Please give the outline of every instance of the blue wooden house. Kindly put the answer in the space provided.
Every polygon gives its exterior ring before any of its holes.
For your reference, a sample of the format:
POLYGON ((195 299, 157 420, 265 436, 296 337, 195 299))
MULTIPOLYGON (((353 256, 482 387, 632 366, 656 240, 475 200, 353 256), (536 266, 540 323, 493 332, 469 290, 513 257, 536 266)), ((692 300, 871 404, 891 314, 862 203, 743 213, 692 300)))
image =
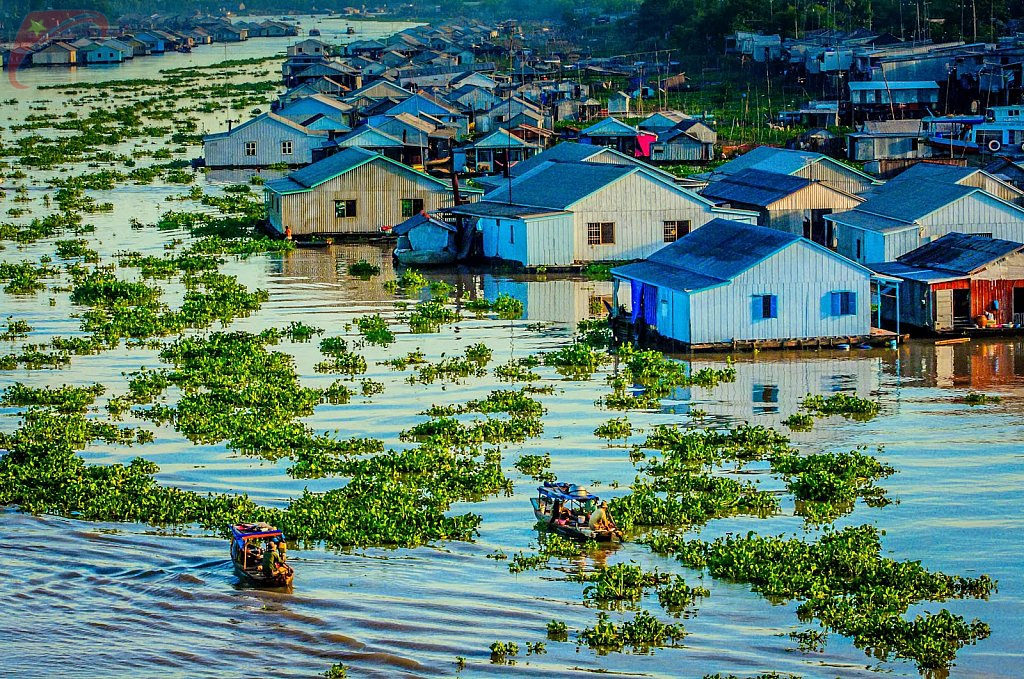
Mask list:
POLYGON ((632 321, 644 323, 663 337, 689 345, 713 345, 744 341, 784 341, 814 338, 863 338, 870 335, 870 270, 818 244, 791 233, 719 218, 664 247, 643 261, 612 268, 617 298, 619 281, 630 283, 632 321))

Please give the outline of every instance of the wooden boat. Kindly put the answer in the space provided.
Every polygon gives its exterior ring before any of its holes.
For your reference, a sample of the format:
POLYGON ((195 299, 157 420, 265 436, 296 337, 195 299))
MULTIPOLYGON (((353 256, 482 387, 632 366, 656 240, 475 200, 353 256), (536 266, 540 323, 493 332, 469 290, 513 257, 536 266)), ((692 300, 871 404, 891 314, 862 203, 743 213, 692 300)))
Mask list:
POLYGON ((294 570, 289 564, 284 566, 286 572, 270 577, 263 572, 261 550, 270 540, 285 540, 281 531, 265 523, 254 523, 231 525, 232 538, 230 551, 235 570, 240 579, 253 586, 264 588, 286 588, 291 586, 294 578, 294 570))
POLYGON ((547 529, 568 538, 578 540, 594 540, 598 542, 617 543, 622 541, 623 533, 619 530, 593 530, 587 524, 591 514, 597 509, 601 498, 590 493, 584 488, 574 484, 546 482, 538 488, 538 496, 531 499, 535 517, 546 525, 547 529), (565 507, 571 515, 571 519, 564 521, 554 520, 552 516, 554 509, 565 507))
POLYGON ((351 35, 355 34, 355 30, 352 26, 348 26, 346 29, 346 34, 351 35))
POLYGON ((321 249, 329 247, 333 242, 328 239, 323 240, 295 240, 295 246, 299 248, 310 248, 321 249))

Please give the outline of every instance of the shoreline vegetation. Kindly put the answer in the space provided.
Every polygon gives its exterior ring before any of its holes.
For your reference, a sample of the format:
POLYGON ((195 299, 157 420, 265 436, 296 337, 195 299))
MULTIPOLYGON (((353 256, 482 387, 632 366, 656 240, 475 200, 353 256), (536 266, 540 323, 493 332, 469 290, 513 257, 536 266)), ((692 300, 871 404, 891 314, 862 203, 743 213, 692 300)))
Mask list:
MULTIPOLYGON (((714 389, 737 379, 735 366, 702 367, 629 344, 614 346, 606 321, 581 321, 572 343, 499 365, 482 343, 451 349, 439 359, 415 351, 388 361, 388 368, 430 391, 421 422, 395 434, 403 446, 391 449, 379 438, 325 435, 302 421, 320 407, 371 402, 387 386, 368 378, 364 345, 389 346, 398 332, 428 335, 477 315, 513 322, 524 315, 523 303, 507 295, 461 302, 450 285, 411 271, 383 284, 404 314, 394 323, 378 314, 363 316, 344 334, 305 324, 269 325, 256 332, 231 330, 232 321, 254 315, 271 297, 221 269, 249 258, 277 255, 295 246, 260 235, 264 203, 245 183, 209 194, 196 185, 181 156, 198 141, 196 114, 264 107, 275 86, 252 70, 280 57, 163 72, 164 78, 59 86, 61 95, 91 107, 87 113, 33 114, 0 145, 0 174, 24 189, 27 173, 56 172, 45 184, 44 209, 0 223, 0 246, 50 248, 45 255, 0 262, 3 295, 66 297, 79 313, 79 332, 38 344, 26 319, 7 318, 3 339, 16 349, 0 355, 0 370, 49 371, 81 363, 88 356, 123 347, 156 350, 160 365, 130 373, 123 384, 43 386, 17 381, 0 392, 0 406, 20 410, 18 428, 0 437, 0 505, 87 521, 139 522, 159 527, 193 525, 221 537, 232 522, 267 520, 304 547, 416 546, 476 538, 483 518, 465 507, 513 490, 513 470, 533 479, 550 478, 551 456, 508 456, 510 445, 543 437, 547 404, 564 382, 594 381, 606 390, 593 406, 608 412, 609 421, 595 432, 594 446, 617 445, 637 470, 627 492, 611 499, 611 512, 631 539, 708 576, 743 583, 772 601, 796 601, 799 621, 810 626, 795 638, 804 653, 822 648, 832 632, 881 659, 905 659, 924 671, 949 668, 961 648, 989 637, 989 625, 942 610, 905 617, 914 604, 991 596, 997 584, 987 576, 949 575, 881 554, 884 531, 869 523, 837 529, 832 523, 857 511, 872 523, 894 502, 879 483, 898 470, 878 451, 800 451, 782 430, 765 426, 703 427, 700 421, 639 431, 629 415, 658 408, 682 388, 714 389), (159 466, 145 457, 146 446, 167 427, 194 444, 223 444, 230 452, 284 465, 293 479, 335 479, 338 486, 324 492, 305 491, 282 506, 259 505, 245 494, 199 493, 158 483, 159 466), (161 181, 188 191, 153 224, 132 223, 165 242, 162 256, 126 251, 101 258, 88 217, 114 208, 92 194, 161 181), (744 534, 703 541, 691 533, 718 518, 778 516, 790 499, 807 532, 804 536, 744 534), (315 371, 336 377, 326 388, 305 386, 287 347, 303 344, 320 358, 315 371), (125 464, 89 464, 82 454, 98 443, 141 452, 125 464), (454 400, 444 388, 471 378, 494 378, 494 389, 483 399, 454 400), (785 490, 765 491, 734 473, 761 465, 785 490), (144 137, 163 141, 125 154, 122 146, 144 137)), ((578 563, 598 548, 541 533, 536 552, 507 555, 510 576, 537 569, 579 584, 580 602, 597 612, 592 626, 574 631, 557 619, 547 624, 547 639, 610 653, 680 645, 687 633, 682 619, 712 593, 675 575, 624 563, 584 570, 578 563), (661 607, 658 616, 640 606, 645 600, 661 607)), ((791 429, 834 415, 861 421, 886 416, 886 404, 848 394, 808 395, 791 429)), ((520 654, 545 653, 545 646, 504 639, 491 645, 492 662, 509 664, 520 654)), ((347 275, 368 280, 381 272, 357 263, 347 275)), ((326 676, 345 676, 337 665, 326 676)))

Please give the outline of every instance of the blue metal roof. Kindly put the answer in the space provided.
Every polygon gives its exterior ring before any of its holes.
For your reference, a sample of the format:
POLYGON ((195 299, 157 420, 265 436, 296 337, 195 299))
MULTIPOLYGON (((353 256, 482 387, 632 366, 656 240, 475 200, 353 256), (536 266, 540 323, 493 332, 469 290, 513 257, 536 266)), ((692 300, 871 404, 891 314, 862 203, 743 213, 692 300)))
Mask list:
POLYGON ((891 179, 878 190, 884 190, 898 186, 902 182, 908 180, 925 180, 950 184, 956 184, 979 171, 978 168, 973 168, 934 163, 922 162, 913 165, 891 179))
POLYGON ((612 136, 635 137, 640 133, 636 128, 628 125, 613 117, 609 117, 585 129, 580 132, 581 136, 591 136, 608 137, 612 136))
POLYGON ((406 234, 413 229, 423 225, 430 224, 446 230, 453 232, 457 231, 456 227, 448 223, 436 218, 423 213, 419 213, 409 218, 392 228, 392 233, 397 236, 401 236, 406 234))
POLYGON ((331 156, 291 173, 287 178, 304 187, 311 188, 328 180, 356 168, 379 156, 379 154, 357 147, 348 147, 331 156))
POLYGON ((765 207, 810 185, 811 181, 805 178, 754 169, 747 169, 732 175, 727 175, 709 184, 701 193, 706 197, 723 202, 736 202, 765 207))
POLYGON ((680 290, 699 290, 723 284, 788 246, 801 240, 799 236, 782 231, 720 218, 716 218, 651 255, 646 261, 613 268, 612 275, 635 279, 680 290))
POLYGON ((501 128, 470 145, 468 148, 481 149, 503 149, 511 147, 516 148, 538 148, 536 144, 529 143, 510 133, 506 130, 501 128))
MULTIPOLYGON (((945 206, 981 190, 974 187, 917 179, 905 179, 892 189, 872 192, 866 201, 852 211, 865 213, 909 224, 928 215, 945 206)), ((875 230, 886 230, 889 225, 884 228, 875 230)), ((836 213, 843 216, 848 213, 836 213)))
POLYGON ((506 184, 485 195, 491 201, 561 210, 567 209, 575 203, 598 190, 640 169, 636 167, 598 163, 548 163, 527 174, 513 179, 511 189, 506 184))
POLYGON ((1006 240, 996 239, 979 235, 953 232, 949 233, 934 241, 925 244, 897 259, 900 263, 907 266, 930 269, 956 274, 970 274, 1010 254, 1024 249, 1024 244, 1006 240))
POLYGON ((713 174, 734 174, 746 169, 755 169, 789 175, 794 174, 811 164, 820 162, 844 173, 855 175, 867 181, 876 182, 873 178, 861 171, 841 163, 823 154, 798 150, 759 146, 729 161, 715 170, 713 174))
POLYGON ((542 152, 531 158, 516 164, 511 168, 510 173, 514 176, 519 176, 540 165, 546 161, 559 162, 583 162, 602 151, 605 147, 598 147, 588 144, 582 144, 574 142, 562 142, 553 147, 542 152))

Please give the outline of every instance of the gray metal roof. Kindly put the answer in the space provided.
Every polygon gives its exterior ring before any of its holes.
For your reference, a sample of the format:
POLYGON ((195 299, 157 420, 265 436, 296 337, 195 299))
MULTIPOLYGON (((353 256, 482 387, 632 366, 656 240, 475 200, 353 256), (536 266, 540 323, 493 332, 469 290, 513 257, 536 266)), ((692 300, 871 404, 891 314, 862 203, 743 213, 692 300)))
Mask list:
POLYGON ((906 179, 890 189, 872 192, 866 201, 852 210, 836 213, 833 218, 843 223, 874 231, 886 231, 908 227, 918 220, 947 205, 976 192, 982 192, 979 188, 922 180, 906 179))
POLYGON ((920 162, 911 166, 891 179, 883 186, 882 190, 896 186, 901 182, 908 180, 924 180, 949 184, 956 184, 979 171, 978 168, 963 167, 936 163, 920 162))
POLYGON ((676 289, 696 290, 721 285, 788 246, 801 240, 799 236, 782 231, 720 218, 716 218, 651 255, 646 261, 613 268, 613 275, 640 280, 676 289))
POLYGON ((907 266, 932 269, 955 274, 970 274, 1012 253, 1024 249, 1024 244, 979 235, 953 232, 941 237, 899 257, 898 261, 907 266))
POLYGON ((422 225, 431 224, 440 228, 453 232, 457 231, 456 227, 448 223, 436 218, 423 213, 419 213, 409 218, 392 228, 392 233, 397 236, 401 236, 406 234, 413 229, 422 225))
POLYGON ((483 200, 478 202, 458 206, 450 209, 451 214, 455 214, 480 217, 488 217, 514 219, 524 217, 566 214, 565 210, 553 210, 506 203, 483 200))
POLYGON ((736 202, 765 207, 810 185, 811 181, 805 178, 753 169, 747 169, 732 175, 726 176, 709 184, 702 192, 704 196, 719 202, 736 202))
POLYGON ((877 274, 930 284, 953 281, 962 278, 963 276, 928 269, 924 269, 908 266, 897 261, 871 264, 867 266, 877 274))
POLYGON ((349 171, 379 156, 379 154, 357 147, 347 147, 337 153, 290 174, 288 178, 300 185, 307 188, 315 186, 331 178, 349 171))

